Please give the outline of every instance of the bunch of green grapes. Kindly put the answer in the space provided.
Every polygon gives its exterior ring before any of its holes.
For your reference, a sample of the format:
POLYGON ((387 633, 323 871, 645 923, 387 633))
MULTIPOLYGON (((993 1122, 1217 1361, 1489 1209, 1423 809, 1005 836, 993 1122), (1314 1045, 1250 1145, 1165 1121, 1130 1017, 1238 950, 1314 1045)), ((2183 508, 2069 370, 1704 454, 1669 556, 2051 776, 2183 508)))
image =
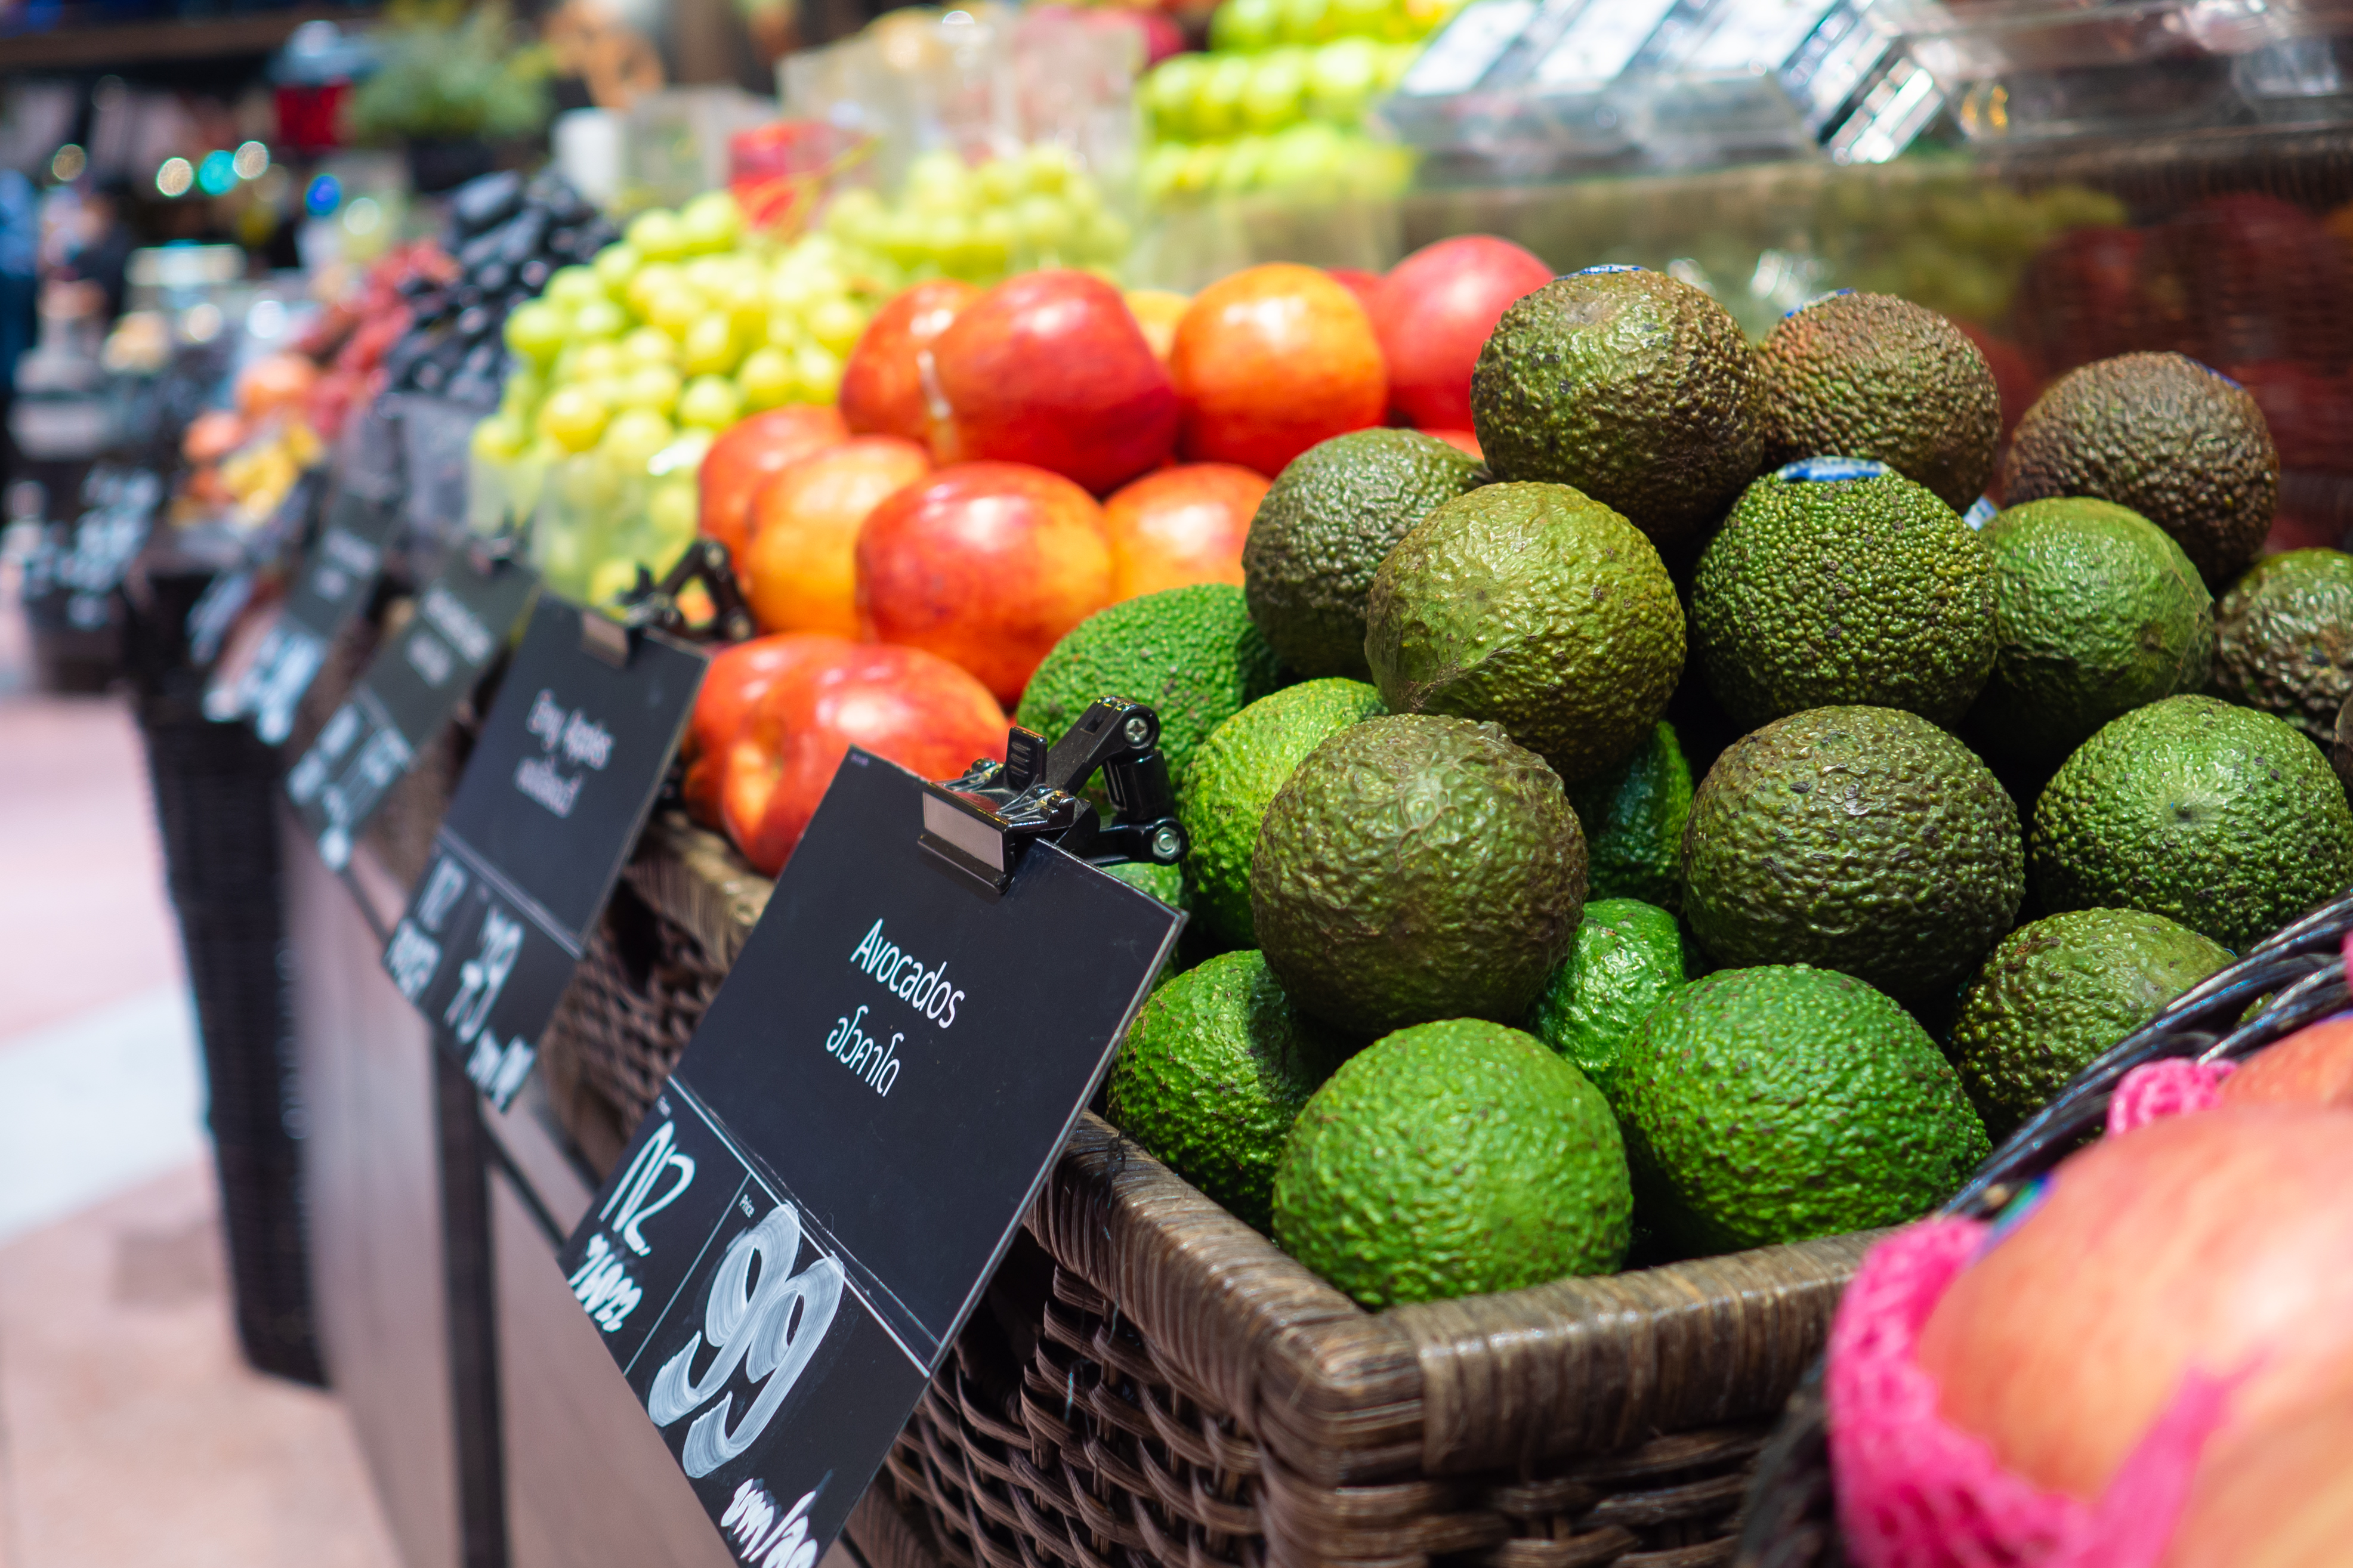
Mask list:
POLYGON ((537 506, 533 549, 542 571, 559 590, 598 603, 632 582, 639 562, 659 574, 677 560, 695 533, 697 467, 712 437, 749 413, 791 402, 832 403, 846 357, 881 301, 881 285, 854 268, 837 239, 820 232, 779 247, 744 233, 733 197, 714 191, 671 211, 646 211, 589 264, 557 271, 539 300, 517 308, 504 324, 512 363, 497 413, 475 427, 472 449, 521 510, 537 506))
POLYGON ((1174 55, 1145 75, 1139 94, 1155 142, 1143 167, 1143 188, 1152 200, 1254 190, 1319 189, 1335 194, 1374 196, 1395 194, 1411 171, 1405 154, 1361 134, 1365 113, 1402 79, 1430 34, 1459 8, 1460 0, 1227 0, 1212 16, 1209 53, 1174 55))
POLYGON ((1113 273, 1125 258, 1133 240, 1133 228, 1069 149, 1041 142, 1015 154, 968 164, 952 151, 933 151, 915 159, 896 201, 888 203, 870 189, 850 189, 836 196, 822 217, 823 228, 866 273, 902 285, 942 275, 986 285, 1013 273, 1045 267, 1084 267, 1113 273))

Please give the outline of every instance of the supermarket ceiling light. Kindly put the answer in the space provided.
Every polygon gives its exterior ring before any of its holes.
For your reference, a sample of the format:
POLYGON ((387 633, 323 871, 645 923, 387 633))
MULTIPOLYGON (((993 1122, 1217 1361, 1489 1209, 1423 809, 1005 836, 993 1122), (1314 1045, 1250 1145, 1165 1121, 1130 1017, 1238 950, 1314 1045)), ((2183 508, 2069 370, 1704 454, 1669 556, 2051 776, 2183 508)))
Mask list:
POLYGON ((87 167, 87 158, 85 151, 80 145, 69 142, 61 146, 56 151, 50 163, 50 175, 58 183, 69 183, 80 176, 87 167))
POLYGON ((176 199, 187 194, 195 182, 195 169, 186 158, 174 156, 167 159, 159 165, 155 177, 156 189, 165 197, 176 199))
POLYGON ((197 186, 207 195, 217 196, 227 194, 237 183, 232 154, 225 150, 214 150, 206 154, 198 165, 195 178, 197 186))
POLYGON ((257 179, 270 167, 270 156, 268 147, 260 141, 248 140, 237 148, 232 160, 233 171, 239 179, 249 181, 257 179))

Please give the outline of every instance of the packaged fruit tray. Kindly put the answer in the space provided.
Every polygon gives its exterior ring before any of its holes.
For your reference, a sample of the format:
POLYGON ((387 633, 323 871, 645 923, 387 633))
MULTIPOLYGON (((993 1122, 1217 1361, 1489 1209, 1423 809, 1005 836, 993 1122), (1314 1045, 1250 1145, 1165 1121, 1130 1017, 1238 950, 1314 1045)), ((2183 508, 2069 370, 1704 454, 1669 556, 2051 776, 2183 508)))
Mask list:
MULTIPOLYGON (((1990 1220, 2101 1129, 2125 1075, 2147 1064, 2190 1058, 2201 1062, 2239 1062, 2318 1020, 2343 1014, 2353 1002, 2345 956, 2353 931, 2353 896, 2348 894, 2292 922, 2189 990, 2080 1072, 2042 1110, 2018 1128, 1941 1214, 1990 1220)), ((1752 1481, 1736 1561, 1744 1568, 1837 1568, 1851 1560, 1841 1539, 1832 1478, 1824 1368, 1817 1363, 1794 1393, 1752 1481)))
MULTIPOLYGON (((1439 1556, 1508 1568, 1675 1568, 1729 1561, 1739 1506, 1768 1425, 1821 1346, 1837 1298, 1874 1232, 1367 1313, 1092 1114, 1066 1148, 1016 1247, 877 1482, 924 1552, 952 1568, 1420 1564, 1439 1556)), ((542 1049, 558 1107, 585 1152, 609 1160, 685 1041, 765 902, 767 889, 714 837, 673 816, 656 819, 542 1049)))

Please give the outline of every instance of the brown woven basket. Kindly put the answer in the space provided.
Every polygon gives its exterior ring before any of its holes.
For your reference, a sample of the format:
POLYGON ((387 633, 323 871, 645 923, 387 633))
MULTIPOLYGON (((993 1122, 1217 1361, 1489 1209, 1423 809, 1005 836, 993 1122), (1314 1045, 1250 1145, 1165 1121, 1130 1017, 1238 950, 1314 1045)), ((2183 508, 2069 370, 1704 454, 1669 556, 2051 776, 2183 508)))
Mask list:
MULTIPOLYGON (((1844 1237, 1496 1295, 1366 1313, 1092 1114, 1071 1140, 1009 1258, 900 1440, 878 1485, 892 1507, 883 1568, 920 1568, 923 1556, 960 1568, 1407 1568, 1437 1559, 1503 1568, 1689 1568, 1730 1561, 1746 1479, 1777 1410, 1822 1343, 1831 1309, 1870 1237, 1844 1237)), ((554 1082, 569 1072, 626 1127, 642 1110, 765 903, 767 889, 714 838, 673 815, 657 817, 627 876, 628 888, 542 1047, 554 1082)), ((614 1133, 573 1126, 583 1149, 618 1152, 614 1133)))

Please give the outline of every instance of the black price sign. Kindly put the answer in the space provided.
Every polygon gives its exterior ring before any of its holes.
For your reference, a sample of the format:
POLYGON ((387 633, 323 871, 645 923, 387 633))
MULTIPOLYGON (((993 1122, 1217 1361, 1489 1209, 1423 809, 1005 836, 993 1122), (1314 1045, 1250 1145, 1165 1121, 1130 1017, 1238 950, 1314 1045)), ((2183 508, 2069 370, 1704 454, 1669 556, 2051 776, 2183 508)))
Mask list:
POLYGON ((442 727, 495 657, 537 585, 529 569, 459 549, 420 595, 407 625, 375 654, 349 698, 337 709, 286 778, 286 789, 329 868, 340 871, 348 862, 354 839, 384 797, 442 727))
POLYGON ((992 897, 918 848, 924 795, 913 775, 853 749, 778 881, 760 922, 618 1170, 564 1251, 571 1286, 739 1561, 765 1568, 808 1568, 843 1525, 991 1277, 1182 924, 1182 915, 1044 841, 1029 845, 1003 895, 992 897))
POLYGON ((551 595, 542 595, 437 836, 434 857, 389 941, 382 961, 398 988, 424 1015, 444 1047, 459 1055, 473 1082, 503 1110, 529 1075, 543 1032, 642 827, 680 739, 708 662, 706 655, 653 631, 631 634, 551 595))
POLYGON ((273 625, 264 633, 253 658, 206 695, 206 713, 218 721, 246 716, 258 737, 272 746, 282 742, 290 732, 295 709, 320 670, 331 644, 351 619, 364 610, 383 568, 384 551, 397 515, 393 510, 340 491, 330 504, 324 526, 301 567, 273 625))

